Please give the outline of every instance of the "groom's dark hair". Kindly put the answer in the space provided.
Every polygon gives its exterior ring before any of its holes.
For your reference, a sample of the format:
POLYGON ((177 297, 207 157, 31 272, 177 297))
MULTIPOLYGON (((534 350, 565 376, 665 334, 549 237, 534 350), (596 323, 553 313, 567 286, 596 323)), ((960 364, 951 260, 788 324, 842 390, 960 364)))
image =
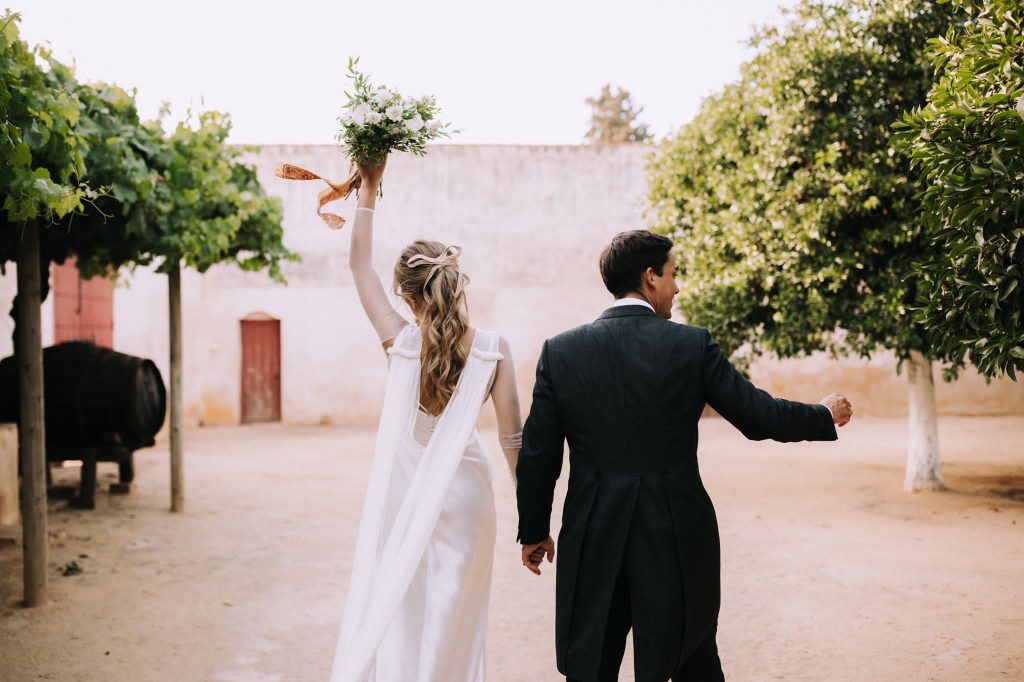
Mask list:
POLYGON ((674 243, 668 238, 646 230, 635 230, 617 234, 600 256, 600 270, 605 286, 618 299, 629 293, 640 293, 643 273, 650 267, 660 274, 664 274, 663 269, 674 243))

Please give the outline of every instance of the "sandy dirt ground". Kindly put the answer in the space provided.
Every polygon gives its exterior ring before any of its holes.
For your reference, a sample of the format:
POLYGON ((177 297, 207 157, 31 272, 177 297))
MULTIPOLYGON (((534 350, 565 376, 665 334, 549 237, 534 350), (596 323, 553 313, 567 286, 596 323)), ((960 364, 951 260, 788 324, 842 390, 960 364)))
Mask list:
MULTIPOLYGON (((906 495, 901 492, 905 421, 859 420, 842 430, 838 444, 749 443, 720 419, 702 421, 701 471, 719 512, 723 543, 723 605, 718 643, 729 680, 1024 680, 1024 418, 943 418, 940 429, 949 492, 906 495)), ((170 514, 166 446, 138 453, 136 490, 129 496, 111 496, 104 489, 114 477, 113 465, 100 465, 102 491, 95 511, 71 510, 54 501, 51 516, 51 604, 37 609, 21 609, 21 546, 0 545, 0 680, 197 680, 251 682, 326 680, 336 638, 374 435, 369 429, 265 426, 196 429, 187 432, 187 512, 170 514), (74 560, 84 572, 64 577, 60 570, 74 560)), ((538 578, 522 568, 514 540, 516 519, 512 484, 506 475, 495 482, 499 519, 490 631, 489 681, 557 681, 553 644, 553 570, 538 578)), ((620 680, 633 680, 628 652, 620 680)), ((78 469, 68 468, 56 477, 74 479, 78 469)), ((496 434, 482 434, 496 453, 496 434)))

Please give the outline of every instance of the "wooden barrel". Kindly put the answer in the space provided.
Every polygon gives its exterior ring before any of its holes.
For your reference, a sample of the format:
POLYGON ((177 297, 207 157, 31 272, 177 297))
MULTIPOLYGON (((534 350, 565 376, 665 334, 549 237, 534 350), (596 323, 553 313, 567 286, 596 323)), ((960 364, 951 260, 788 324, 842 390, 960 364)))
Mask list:
MULTIPOLYGON (((82 446, 121 445, 133 449, 151 445, 165 418, 166 408, 166 389, 159 371, 153 361, 121 353, 86 342, 74 341, 47 347, 43 352, 46 435, 48 446, 82 446)), ((18 413, 18 388, 17 369, 13 356, 0 361, 0 421, 16 421, 18 413)))

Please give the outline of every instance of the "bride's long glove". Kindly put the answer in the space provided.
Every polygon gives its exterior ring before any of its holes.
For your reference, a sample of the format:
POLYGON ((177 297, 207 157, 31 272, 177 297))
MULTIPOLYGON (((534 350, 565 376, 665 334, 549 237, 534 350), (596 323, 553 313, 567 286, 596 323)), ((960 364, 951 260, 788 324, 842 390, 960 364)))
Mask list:
POLYGON ((503 357, 498 362, 490 396, 493 402, 498 425, 499 441, 514 483, 516 482, 516 470, 522 443, 523 424, 520 409, 513 357, 508 342, 502 336, 499 340, 499 351, 503 357))
POLYGON ((375 167, 360 167, 359 173, 362 178, 362 185, 352 229, 349 263, 361 305, 382 342, 393 339, 408 323, 393 307, 380 278, 373 266, 373 226, 376 190, 384 169, 383 165, 375 167))
POLYGON ((522 432, 521 428, 518 432, 507 435, 501 435, 499 430, 499 442, 509 467, 513 482, 515 485, 516 477, 516 467, 520 450, 522 446, 522 432))

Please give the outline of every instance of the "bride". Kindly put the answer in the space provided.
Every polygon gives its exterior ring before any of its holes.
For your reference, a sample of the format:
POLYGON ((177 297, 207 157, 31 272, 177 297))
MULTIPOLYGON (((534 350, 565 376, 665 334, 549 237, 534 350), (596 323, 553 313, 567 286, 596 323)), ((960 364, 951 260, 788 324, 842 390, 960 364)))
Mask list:
POLYGON ((331 682, 474 682, 484 680, 488 608, 496 527, 491 463, 475 429, 483 403, 490 397, 496 412, 502 449, 513 473, 520 448, 522 427, 512 359, 507 342, 495 332, 473 329, 469 324, 464 288, 469 280, 459 267, 460 248, 421 239, 404 248, 394 268, 394 289, 415 315, 415 323, 408 322, 392 306, 372 263, 372 223, 377 191, 385 168, 381 166, 359 166, 362 183, 352 231, 350 265, 360 300, 388 355, 388 381, 341 629, 331 672, 331 682))

